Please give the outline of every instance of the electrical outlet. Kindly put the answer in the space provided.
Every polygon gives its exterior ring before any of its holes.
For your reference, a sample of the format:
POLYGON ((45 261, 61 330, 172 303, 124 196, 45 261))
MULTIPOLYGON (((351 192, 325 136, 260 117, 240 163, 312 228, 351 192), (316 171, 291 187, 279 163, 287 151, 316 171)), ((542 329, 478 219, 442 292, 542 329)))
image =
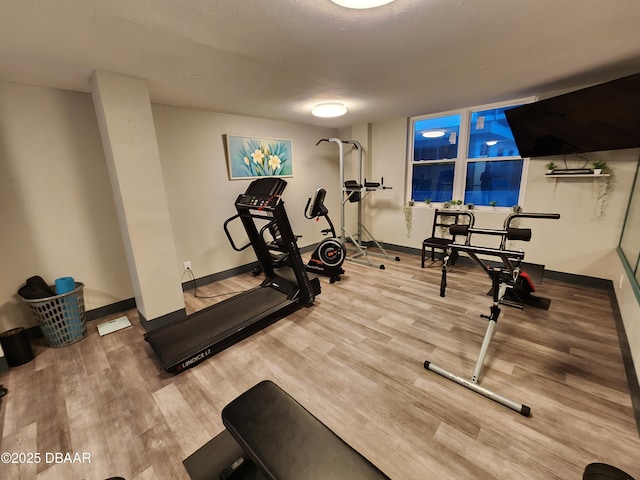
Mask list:
POLYGON ((183 265, 184 265, 184 270, 187 271, 192 270, 191 263, 190 261, 185 261, 183 265))

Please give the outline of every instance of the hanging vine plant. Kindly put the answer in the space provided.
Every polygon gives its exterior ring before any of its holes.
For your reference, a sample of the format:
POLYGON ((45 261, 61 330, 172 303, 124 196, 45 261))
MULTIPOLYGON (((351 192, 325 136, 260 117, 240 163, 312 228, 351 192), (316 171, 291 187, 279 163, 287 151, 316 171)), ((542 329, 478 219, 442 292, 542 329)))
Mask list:
POLYGON ((404 205, 404 209, 405 221, 407 232, 407 238, 411 238, 412 228, 412 217, 413 211, 414 201, 409 201, 404 205))
POLYGON ((595 215, 595 219, 598 221, 603 219, 605 215, 607 200, 608 195, 611 190, 611 184, 609 179, 606 179, 599 184, 601 185, 595 185, 595 208, 596 210, 595 215))

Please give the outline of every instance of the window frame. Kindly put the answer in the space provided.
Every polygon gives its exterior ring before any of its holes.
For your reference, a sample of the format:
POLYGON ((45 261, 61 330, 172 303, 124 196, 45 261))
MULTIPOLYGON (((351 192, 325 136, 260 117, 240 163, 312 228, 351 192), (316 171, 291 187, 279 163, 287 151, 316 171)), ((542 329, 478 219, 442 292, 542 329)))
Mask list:
MULTIPOLYGON (((516 99, 481 105, 410 117, 408 119, 408 134, 405 197, 406 202, 412 202, 413 186, 413 169, 415 165, 423 165, 444 162, 454 162, 454 175, 452 195, 452 199, 464 199, 465 194, 467 167, 468 163, 513 160, 523 160, 518 199, 518 205, 522 204, 524 200, 525 189, 529 166, 529 158, 518 156, 485 157, 477 158, 469 158, 469 147, 471 135, 471 119, 474 112, 521 105, 537 101, 537 97, 526 97, 516 99), (415 124, 419 121, 448 116, 460 115, 460 123, 456 158, 447 159, 425 160, 415 161, 415 124)), ((475 205, 475 208, 482 210, 499 210, 503 211, 512 208, 503 206, 492 207, 488 205, 475 205)), ((431 202, 439 206, 446 202, 431 202)), ((414 204, 424 204, 419 201, 414 204)))

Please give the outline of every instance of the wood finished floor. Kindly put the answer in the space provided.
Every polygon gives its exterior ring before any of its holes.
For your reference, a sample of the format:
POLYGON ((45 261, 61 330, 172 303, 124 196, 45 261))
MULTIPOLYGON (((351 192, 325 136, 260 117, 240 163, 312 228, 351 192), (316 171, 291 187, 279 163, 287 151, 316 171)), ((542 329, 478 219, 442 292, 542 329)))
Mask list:
MULTIPOLYGON (((120 475, 128 480, 189 479, 181 461, 222 430, 221 409, 236 396, 263 379, 271 379, 393 479, 581 479, 585 465, 596 461, 613 464, 640 480, 640 440, 634 418, 614 322, 607 292, 546 280, 538 293, 552 299, 550 311, 503 309, 479 384, 531 407, 532 415, 529 419, 422 368, 425 359, 469 378, 487 325, 479 315, 489 312, 488 279, 478 267, 457 265, 451 270, 446 298, 439 297, 439 266, 421 269, 419 256, 401 254, 401 262, 385 261, 385 271, 347 262, 342 282, 332 285, 322 277, 322 293, 311 308, 303 309, 184 373, 174 377, 163 372, 145 340, 135 312, 126 312, 134 327, 99 338, 95 321, 89 324, 89 336, 77 344, 57 349, 34 344, 35 360, 0 376, 9 393, 2 400, 0 414, 1 452, 40 452, 43 461, 38 464, 0 464, 0 479, 101 479, 120 475), (90 464, 46 464, 45 452, 90 453, 90 464)), ((242 291, 259 282, 248 273, 198 289, 200 295, 242 291)), ((220 300, 194 298, 191 291, 184 294, 189 313, 220 300)))

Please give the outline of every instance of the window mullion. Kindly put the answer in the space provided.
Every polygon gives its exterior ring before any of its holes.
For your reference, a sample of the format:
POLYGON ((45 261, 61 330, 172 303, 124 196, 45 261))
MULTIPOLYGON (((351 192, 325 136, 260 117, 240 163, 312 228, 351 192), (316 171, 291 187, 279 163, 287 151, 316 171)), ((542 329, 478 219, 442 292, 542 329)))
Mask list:
POLYGON ((522 166, 522 172, 521 176, 519 193, 518 198, 518 205, 522 205, 524 202, 526 179, 528 178, 529 158, 522 158, 523 165, 522 166))
POLYGON ((456 160, 456 163, 454 179, 453 198, 456 199, 464 199, 465 186, 466 180, 466 168, 468 153, 470 129, 470 111, 467 109, 461 111, 460 132, 458 143, 458 156, 456 160))

